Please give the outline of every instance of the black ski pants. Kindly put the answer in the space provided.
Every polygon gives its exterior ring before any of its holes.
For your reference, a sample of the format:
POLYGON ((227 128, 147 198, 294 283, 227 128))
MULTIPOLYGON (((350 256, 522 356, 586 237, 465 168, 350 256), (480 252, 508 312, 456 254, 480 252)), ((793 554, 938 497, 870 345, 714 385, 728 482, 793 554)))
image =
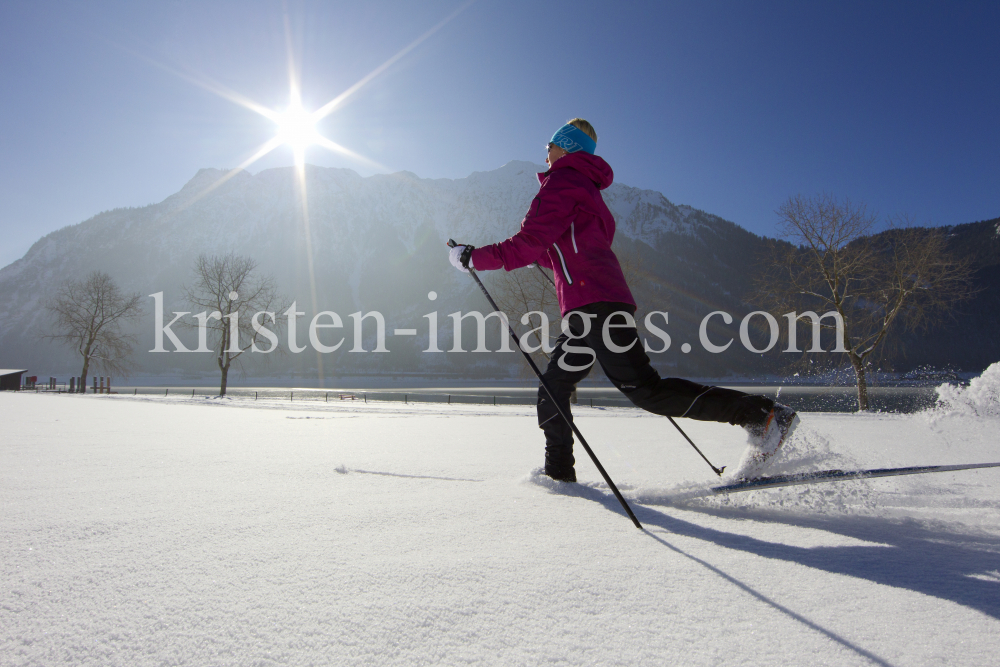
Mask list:
MULTIPOLYGON (((623 303, 599 302, 576 309, 568 317, 568 327, 572 335, 561 334, 543 376, 559 405, 571 419, 570 397, 577 384, 587 376, 596 360, 614 385, 637 406, 655 414, 742 425, 760 420, 773 407, 773 401, 734 390, 704 385, 678 378, 661 378, 652 366, 630 317, 626 318, 621 312, 634 316, 635 306, 623 303), (584 324, 584 316, 589 320, 589 326, 584 324)), ((572 429, 560 416, 544 388, 540 384, 537 402, 538 422, 546 437, 546 471, 560 473, 574 466, 572 429)))

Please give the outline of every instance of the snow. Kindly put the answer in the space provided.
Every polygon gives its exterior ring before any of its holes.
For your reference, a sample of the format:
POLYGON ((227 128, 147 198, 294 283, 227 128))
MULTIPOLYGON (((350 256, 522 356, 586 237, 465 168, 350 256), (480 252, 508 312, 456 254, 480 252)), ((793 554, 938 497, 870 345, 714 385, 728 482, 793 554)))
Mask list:
MULTIPOLYGON (((636 531, 582 450, 578 452, 579 485, 557 483, 537 474, 543 447, 532 411, 525 407, 389 403, 295 403, 254 400, 3 393, 0 401, 6 429, 0 449, 0 665, 665 665, 995 665, 1000 646, 1000 472, 992 469, 764 490, 709 498, 695 492, 718 480, 664 419, 628 409, 577 409, 577 423, 646 528, 636 531)), ((775 471, 1000 461, 995 411, 966 412, 944 405, 923 415, 809 414, 774 464, 775 471)), ((735 427, 682 420, 682 426, 716 465, 736 464, 744 439, 735 427)), ((959 394, 979 406, 977 384, 959 394)))
POLYGON ((954 413, 971 416, 1000 417, 1000 362, 991 365, 978 377, 971 380, 968 388, 949 384, 938 387, 939 411, 945 413, 954 413))

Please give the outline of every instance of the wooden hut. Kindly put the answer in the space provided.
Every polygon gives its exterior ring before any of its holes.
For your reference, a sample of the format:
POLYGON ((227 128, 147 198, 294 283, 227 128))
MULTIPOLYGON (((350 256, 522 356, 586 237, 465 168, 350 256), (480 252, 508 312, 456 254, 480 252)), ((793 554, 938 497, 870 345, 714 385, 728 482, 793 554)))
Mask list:
POLYGON ((11 390, 16 391, 20 389, 21 383, 21 376, 28 370, 24 369, 0 369, 0 390, 11 390))

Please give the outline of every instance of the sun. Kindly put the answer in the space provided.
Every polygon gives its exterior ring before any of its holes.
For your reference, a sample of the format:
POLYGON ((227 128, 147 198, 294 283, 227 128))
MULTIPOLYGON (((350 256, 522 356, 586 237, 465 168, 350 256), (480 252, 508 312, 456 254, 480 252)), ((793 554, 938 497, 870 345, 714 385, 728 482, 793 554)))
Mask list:
POLYGON ((296 155, 302 154, 308 147, 322 143, 324 138, 320 135, 316 128, 317 119, 315 115, 304 110, 300 103, 293 102, 286 110, 276 115, 274 119, 277 126, 276 140, 292 148, 296 155))
MULTIPOLYGON (((305 251, 313 305, 315 311, 317 299, 306 186, 305 151, 314 145, 339 154, 383 172, 388 172, 388 168, 331 140, 320 133, 315 125, 344 105, 351 96, 455 18, 477 0, 467 1, 440 22, 353 85, 316 110, 308 112, 302 107, 300 73, 294 62, 289 17, 285 14, 285 32, 288 49, 288 67, 290 92, 289 105, 282 111, 270 108, 205 77, 184 74, 164 65, 158 65, 211 92, 246 108, 272 121, 276 126, 275 135, 259 147, 249 158, 201 191, 188 205, 201 198, 279 147, 285 144, 292 149, 301 204, 302 221, 306 246, 305 251)), ((321 387, 323 380, 323 364, 321 355, 318 359, 318 370, 321 387)))
POLYGON ((204 196, 280 146, 286 145, 292 148, 303 194, 305 190, 305 151, 314 145, 342 155, 380 171, 390 171, 387 167, 369 158, 354 152, 322 135, 316 127, 317 123, 344 105, 347 99, 447 24, 473 4, 477 0, 467 0, 448 16, 346 90, 316 110, 308 112, 302 107, 301 98, 300 76, 292 55, 290 23, 286 14, 285 19, 285 30, 288 47, 288 64, 290 91, 289 106, 283 111, 271 109, 203 76, 188 75, 161 64, 155 64, 211 92, 259 114, 275 123, 277 132, 241 164, 201 193, 204 196))

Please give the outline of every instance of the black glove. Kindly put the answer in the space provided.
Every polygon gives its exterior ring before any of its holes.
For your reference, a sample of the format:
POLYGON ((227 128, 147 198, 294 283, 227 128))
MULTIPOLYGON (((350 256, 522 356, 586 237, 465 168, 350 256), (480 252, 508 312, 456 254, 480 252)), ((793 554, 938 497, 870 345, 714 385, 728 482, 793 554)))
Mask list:
POLYGON ((472 245, 465 245, 463 251, 461 255, 460 260, 464 268, 468 269, 470 264, 471 256, 472 251, 476 248, 472 245))
POLYGON ((459 244, 451 245, 451 250, 449 256, 451 263, 460 270, 468 272, 472 251, 475 246, 459 244))

